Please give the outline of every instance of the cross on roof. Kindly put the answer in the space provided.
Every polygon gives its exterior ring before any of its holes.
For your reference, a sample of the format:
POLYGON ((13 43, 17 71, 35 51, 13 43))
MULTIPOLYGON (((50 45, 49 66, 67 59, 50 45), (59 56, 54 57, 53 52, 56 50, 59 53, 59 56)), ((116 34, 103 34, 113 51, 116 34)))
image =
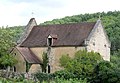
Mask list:
POLYGON ((34 12, 30 13, 32 14, 32 17, 34 17, 34 12))

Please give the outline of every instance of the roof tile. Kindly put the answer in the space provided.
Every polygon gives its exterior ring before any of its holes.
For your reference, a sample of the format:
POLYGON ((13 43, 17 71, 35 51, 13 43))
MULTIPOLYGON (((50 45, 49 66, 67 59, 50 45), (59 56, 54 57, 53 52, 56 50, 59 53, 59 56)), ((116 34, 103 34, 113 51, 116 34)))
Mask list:
POLYGON ((52 46, 78 46, 83 45, 84 40, 87 38, 93 28, 95 24, 95 22, 85 22, 81 23, 67 24, 48 25, 46 25, 34 26, 31 32, 24 42, 19 46, 28 47, 42 47, 47 46, 47 37, 52 34, 57 35, 57 39, 53 42, 52 46))

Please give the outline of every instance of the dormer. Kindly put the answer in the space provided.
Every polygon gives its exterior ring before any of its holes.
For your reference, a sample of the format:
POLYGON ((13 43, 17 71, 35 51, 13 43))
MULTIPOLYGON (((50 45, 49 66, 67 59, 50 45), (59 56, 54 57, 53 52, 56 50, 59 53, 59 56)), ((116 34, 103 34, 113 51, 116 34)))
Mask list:
POLYGON ((51 34, 47 37, 47 44, 48 46, 52 46, 57 39, 57 35, 51 34))

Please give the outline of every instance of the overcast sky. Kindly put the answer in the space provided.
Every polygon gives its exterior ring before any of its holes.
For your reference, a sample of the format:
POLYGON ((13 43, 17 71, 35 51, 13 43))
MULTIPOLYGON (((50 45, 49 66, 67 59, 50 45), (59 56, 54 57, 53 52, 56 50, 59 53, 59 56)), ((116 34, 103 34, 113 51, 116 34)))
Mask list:
POLYGON ((44 21, 48 21, 53 19, 62 18, 66 16, 76 15, 78 14, 91 13, 112 11, 119 10, 120 12, 120 0, 0 0, 0 27, 3 26, 11 26, 26 25, 28 22, 30 18, 34 17, 36 20, 38 24, 44 22, 44 21), (33 12, 34 14, 31 13, 33 12))

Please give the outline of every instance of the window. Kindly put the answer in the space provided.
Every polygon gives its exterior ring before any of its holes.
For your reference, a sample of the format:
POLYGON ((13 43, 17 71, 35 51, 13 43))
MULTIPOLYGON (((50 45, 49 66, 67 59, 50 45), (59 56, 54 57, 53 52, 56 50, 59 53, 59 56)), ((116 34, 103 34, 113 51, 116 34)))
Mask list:
POLYGON ((106 47, 106 44, 103 46, 106 47))
POLYGON ((16 67, 14 65, 14 72, 16 72, 16 67))
POLYGON ((50 73, 50 65, 48 65, 48 73, 50 73))
POLYGON ((53 44, 53 41, 54 43, 57 39, 57 35, 51 34, 49 35, 48 36, 47 41, 47 45, 50 46, 54 45, 53 44))
POLYGON ((95 42, 93 42, 94 47, 95 46, 95 42))
POLYGON ((18 54, 14 53, 15 56, 18 54))
POLYGON ((48 38, 48 46, 51 46, 52 44, 52 38, 48 38))

